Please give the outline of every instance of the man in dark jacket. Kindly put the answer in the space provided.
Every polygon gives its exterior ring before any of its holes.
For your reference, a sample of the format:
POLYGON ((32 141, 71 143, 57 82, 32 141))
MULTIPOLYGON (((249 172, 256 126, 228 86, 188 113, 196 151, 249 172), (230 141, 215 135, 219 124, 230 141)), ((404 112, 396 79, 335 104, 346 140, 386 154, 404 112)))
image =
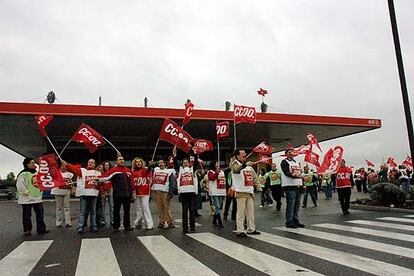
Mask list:
POLYGON ((119 232, 120 222, 120 211, 121 205, 123 206, 124 216, 123 220, 124 230, 127 231, 132 231, 133 229, 130 224, 130 207, 132 195, 131 178, 132 173, 130 169, 124 166, 124 158, 118 153, 116 164, 115 166, 105 173, 102 176, 99 181, 102 182, 111 181, 113 189, 113 198, 114 204, 113 215, 114 219, 113 228, 115 232, 119 232))

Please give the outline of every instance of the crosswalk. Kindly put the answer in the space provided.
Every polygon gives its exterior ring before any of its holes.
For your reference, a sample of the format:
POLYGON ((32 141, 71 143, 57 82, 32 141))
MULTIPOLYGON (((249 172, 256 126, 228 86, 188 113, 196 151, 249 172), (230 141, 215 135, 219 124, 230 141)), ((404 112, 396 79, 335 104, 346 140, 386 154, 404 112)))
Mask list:
MULTIPOLYGON (((255 274, 278 275, 328 275, 337 274, 358 275, 362 274, 387 275, 414 275, 414 238, 413 231, 414 215, 407 215, 403 217, 382 217, 370 220, 350 220, 340 224, 330 223, 321 223, 310 225, 306 228, 290 229, 283 227, 276 227, 259 235, 252 235, 244 239, 237 238, 233 233, 216 230, 210 231, 199 224, 197 232, 173 236, 170 232, 152 233, 139 236, 134 232, 133 239, 126 243, 129 248, 134 248, 138 253, 130 258, 135 261, 130 266, 158 266, 168 275, 242 275, 255 274), (224 268, 225 264, 232 264, 231 269, 224 268), (147 260, 142 256, 146 254, 147 260)), ((114 237, 84 238, 79 241, 79 245, 67 253, 70 258, 76 260, 76 264, 72 272, 65 271, 65 275, 127 275, 125 268, 125 255, 119 253, 120 248, 115 246, 114 237)), ((45 256, 52 256, 58 248, 59 240, 43 240, 39 241, 25 241, 12 250, 0 260, 0 275, 13 276, 38 275, 34 271, 39 275, 48 274, 39 272, 54 266, 44 260, 45 256)), ((149 269, 146 274, 151 274, 151 267, 149 269)))

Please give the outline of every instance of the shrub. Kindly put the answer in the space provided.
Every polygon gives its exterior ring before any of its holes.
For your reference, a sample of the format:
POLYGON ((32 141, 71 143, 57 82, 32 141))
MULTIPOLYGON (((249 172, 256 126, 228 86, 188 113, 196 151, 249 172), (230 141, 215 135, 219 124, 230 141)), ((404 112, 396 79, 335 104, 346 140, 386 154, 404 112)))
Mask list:
POLYGON ((370 192, 370 196, 374 202, 384 206, 389 206, 390 204, 399 205, 399 206, 404 204, 406 200, 406 193, 401 190, 400 190, 399 186, 392 183, 379 183, 372 186, 370 192))

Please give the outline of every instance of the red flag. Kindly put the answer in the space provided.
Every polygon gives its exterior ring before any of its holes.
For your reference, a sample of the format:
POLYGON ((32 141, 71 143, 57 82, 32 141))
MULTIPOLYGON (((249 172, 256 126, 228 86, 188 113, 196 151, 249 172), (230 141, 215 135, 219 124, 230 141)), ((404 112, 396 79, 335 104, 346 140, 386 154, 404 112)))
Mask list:
POLYGON ((196 155, 197 153, 197 155, 207 151, 212 151, 213 149, 213 145, 211 141, 204 139, 196 139, 194 143, 193 144, 193 150, 196 155))
POLYGON ((36 115, 35 119, 38 125, 39 130, 41 135, 46 138, 47 134, 45 130, 45 127, 52 121, 53 117, 52 115, 41 114, 37 116, 36 115))
POLYGON ((313 145, 316 145, 321 152, 322 152, 322 151, 318 142, 316 138, 313 134, 309 133, 306 135, 306 139, 307 138, 309 142, 310 147, 311 149, 313 145))
POLYGON ((412 158, 411 157, 407 155, 406 159, 403 161, 402 165, 403 165, 407 168, 411 170, 412 170, 413 166, 412 158))
POLYGON ((192 115, 193 110, 194 106, 194 104, 190 102, 187 102, 185 105, 185 115, 182 123, 182 127, 184 127, 189 121, 192 115))
POLYGON ((395 161, 394 157, 389 157, 387 161, 387 164, 394 168, 396 168, 398 166, 396 162, 395 161))
POLYGON ((105 140, 103 138, 100 133, 99 133, 91 127, 89 125, 82 123, 78 130, 75 133, 72 138, 73 141, 81 143, 84 143, 87 148, 89 149, 90 153, 94 153, 97 149, 105 144, 105 140))
POLYGON ((36 178, 38 187, 41 191, 48 190, 53 189, 51 188, 61 187, 65 186, 65 182, 57 163, 55 154, 51 154, 43 156, 38 158, 39 166, 39 171, 36 178))
POLYGON ((173 121, 167 118, 166 118, 161 128, 159 139, 162 140, 166 141, 176 146, 181 149, 185 152, 187 153, 190 151, 191 147, 191 143, 193 142, 194 138, 193 138, 177 124, 173 121))
POLYGON ((254 162, 257 163, 265 163, 269 165, 272 165, 272 157, 267 155, 261 154, 259 153, 258 157, 258 161, 254 162))
POLYGON ((314 165, 315 165, 317 169, 318 168, 320 167, 319 159, 319 155, 311 151, 307 151, 309 152, 305 155, 304 161, 314 165))
POLYGON ((365 160, 368 167, 375 167, 375 165, 370 161, 366 159, 365 160))
POLYGON ((256 109, 253 107, 244 106, 238 105, 234 105, 234 122, 235 124, 242 123, 246 123, 255 124, 256 122, 256 109))
POLYGON ((229 127, 229 123, 228 121, 226 122, 216 122, 216 131, 217 139, 225 137, 228 137, 230 134, 229 127))
POLYGON ((264 89, 260 88, 260 90, 256 92, 258 93, 258 94, 264 97, 267 93, 268 95, 268 91, 264 89))
POLYGON ((336 147, 329 149, 327 153, 325 154, 323 162, 321 165, 318 169, 317 173, 320 174, 325 173, 323 172, 335 173, 337 172, 340 166, 343 154, 343 148, 339 146, 336 146, 336 147))
POLYGON ((263 155, 269 155, 273 152, 273 148, 269 145, 265 144, 265 142, 261 142, 261 143, 252 149, 252 151, 263 155))

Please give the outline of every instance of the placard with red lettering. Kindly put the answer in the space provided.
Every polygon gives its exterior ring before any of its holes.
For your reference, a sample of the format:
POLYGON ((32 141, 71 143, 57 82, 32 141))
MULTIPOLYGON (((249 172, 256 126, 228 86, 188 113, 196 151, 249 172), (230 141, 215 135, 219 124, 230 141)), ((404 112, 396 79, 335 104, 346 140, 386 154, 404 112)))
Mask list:
POLYGON ((36 178, 38 186, 41 191, 49 190, 53 188, 57 188, 62 187, 66 184, 61 172, 57 163, 55 154, 51 154, 43 156, 38 158, 39 166, 39 170, 36 178))
POLYGON ((153 184, 164 185, 165 185, 168 179, 168 175, 170 174, 163 172, 155 172, 153 178, 153 184))
POLYGON ((189 172, 183 172, 185 173, 181 173, 180 178, 180 186, 192 186, 193 184, 193 173, 189 172))
POLYGON ((254 186, 254 177, 252 172, 248 170, 243 170, 244 182, 244 186, 254 186))
POLYGON ((81 143, 84 143, 91 153, 94 153, 97 149, 105 144, 105 141, 102 136, 98 132, 88 125, 83 123, 82 123, 78 130, 75 133, 72 138, 73 141, 81 143))
POLYGON ((342 160, 343 152, 343 148, 340 146, 336 146, 336 147, 329 149, 327 153, 325 154, 323 162, 319 168, 318 169, 317 173, 320 174, 325 173, 323 172, 335 173, 337 172, 340 166, 342 160))
POLYGON ((191 143, 193 142, 194 138, 193 138, 177 124, 173 121, 167 118, 166 118, 161 128, 159 139, 162 140, 166 141, 176 146, 182 150, 187 153, 190 151, 191 147, 191 143))
POLYGON ((246 123, 255 124, 256 122, 256 109, 253 107, 244 106, 240 105, 234 105, 234 122, 235 124, 242 123, 246 123))
POLYGON ((228 121, 226 122, 217 122, 216 125, 216 131, 217 139, 227 137, 230 135, 229 127, 229 123, 228 121))

